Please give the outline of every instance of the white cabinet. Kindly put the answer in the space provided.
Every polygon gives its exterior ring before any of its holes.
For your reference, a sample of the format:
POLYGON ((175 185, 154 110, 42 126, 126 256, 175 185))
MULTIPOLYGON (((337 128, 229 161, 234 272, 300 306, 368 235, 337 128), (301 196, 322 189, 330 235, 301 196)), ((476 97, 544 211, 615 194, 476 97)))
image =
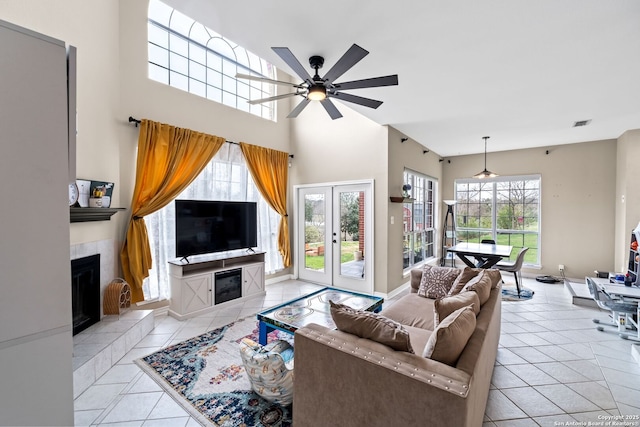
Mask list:
POLYGON ((169 262, 169 275, 171 294, 169 314, 178 319, 184 319, 208 312, 237 303, 251 297, 265 293, 264 267, 264 252, 249 253, 245 251, 232 251, 223 253, 191 257, 189 261, 177 259, 169 262))
POLYGON ((2 377, 0 384, 0 425, 73 425, 72 316, 70 264, 69 252, 70 238, 68 209, 64 197, 69 180, 68 172, 67 59, 65 43, 4 21, 0 20, 0 150, 0 198, 3 202, 0 225, 2 240, 0 262, 2 296, 0 300, 0 362, 2 377), (25 410, 27 392, 29 409, 25 410))
POLYGON ((187 277, 182 280, 181 289, 181 313, 190 313, 210 307, 212 300, 212 276, 209 272, 208 274, 201 274, 187 277))
POLYGON ((258 263, 256 264, 247 265, 242 268, 242 296, 245 297, 252 296, 260 293, 264 293, 265 289, 264 270, 264 263, 258 263))

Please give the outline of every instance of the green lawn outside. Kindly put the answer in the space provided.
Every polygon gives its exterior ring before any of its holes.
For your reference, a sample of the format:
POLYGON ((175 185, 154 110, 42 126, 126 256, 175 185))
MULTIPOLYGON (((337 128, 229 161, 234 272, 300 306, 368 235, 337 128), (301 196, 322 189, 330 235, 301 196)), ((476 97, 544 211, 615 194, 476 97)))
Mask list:
MULTIPOLYGON (((354 260, 354 252, 358 250, 359 241, 341 241, 341 247, 342 251, 341 258, 341 263, 349 262, 354 260)), ((305 264, 306 268, 316 270, 320 270, 324 269, 325 261, 324 256, 305 255, 305 264)), ((309 247, 316 247, 322 244, 320 243, 311 243, 309 247)))
MULTIPOLYGON (((503 245, 509 245, 514 246, 511 255, 510 260, 515 260, 522 246, 529 248, 525 255, 524 262, 530 264, 538 264, 538 256, 537 252, 538 238, 536 234, 499 234, 497 237, 496 244, 503 245)), ((478 239, 468 240, 471 242, 479 242, 484 239, 493 239, 489 233, 485 235, 480 235, 478 239)))

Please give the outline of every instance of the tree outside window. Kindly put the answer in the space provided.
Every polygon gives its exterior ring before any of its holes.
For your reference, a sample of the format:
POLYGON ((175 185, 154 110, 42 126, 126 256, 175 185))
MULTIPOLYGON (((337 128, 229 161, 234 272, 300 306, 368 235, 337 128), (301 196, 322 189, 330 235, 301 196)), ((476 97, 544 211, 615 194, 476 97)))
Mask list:
POLYGON ((540 265, 539 255, 540 193, 540 177, 537 175, 521 177, 499 177, 488 181, 475 179, 457 180, 455 184, 457 203, 455 209, 457 235, 458 241, 479 242, 484 239, 491 239, 501 244, 513 246, 512 260, 523 246, 530 248, 525 256, 525 263, 529 265, 540 265))

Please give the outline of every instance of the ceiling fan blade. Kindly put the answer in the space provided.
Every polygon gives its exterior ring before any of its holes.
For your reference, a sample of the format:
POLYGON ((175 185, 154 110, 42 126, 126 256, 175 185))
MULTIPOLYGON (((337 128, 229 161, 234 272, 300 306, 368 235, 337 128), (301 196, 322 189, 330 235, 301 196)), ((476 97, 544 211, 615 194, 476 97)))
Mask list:
POLYGON ((322 105, 333 120, 343 117, 335 105, 330 99, 326 98, 320 101, 322 105))
POLYGON ((299 76, 302 80, 311 84, 312 79, 308 72, 300 63, 290 50, 286 47, 272 47, 272 50, 299 76))
POLYGON ((297 117, 308 104, 309 104, 310 100, 306 98, 305 98, 291 111, 287 117, 288 118, 293 118, 297 117))
POLYGON ((300 85, 298 84, 283 81, 275 80, 264 77, 255 76, 239 73, 237 73, 234 77, 238 78, 256 81, 260 81, 266 83, 296 87, 300 87, 300 85))
POLYGON ((348 50, 333 66, 325 75, 323 79, 331 83, 343 74, 366 56, 369 52, 354 43, 348 50))
POLYGON ((271 101, 277 100, 294 96, 299 95, 303 95, 299 93, 286 93, 288 94, 283 94, 265 98, 260 99, 256 100, 249 100, 248 103, 252 105, 258 104, 271 101))
POLYGON ((384 102, 376 100, 371 99, 340 92, 335 93, 328 93, 327 96, 335 98, 340 100, 349 102, 357 104, 376 109, 384 102))
POLYGON ((336 90, 344 90, 366 88, 386 86, 398 85, 398 75, 390 75, 388 76, 378 77, 359 80, 341 83, 334 83, 336 90))

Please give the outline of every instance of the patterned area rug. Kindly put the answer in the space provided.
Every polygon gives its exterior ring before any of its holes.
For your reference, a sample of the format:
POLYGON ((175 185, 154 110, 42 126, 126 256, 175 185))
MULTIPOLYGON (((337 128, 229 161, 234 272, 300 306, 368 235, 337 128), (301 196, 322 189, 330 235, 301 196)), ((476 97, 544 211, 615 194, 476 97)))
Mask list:
POLYGON ((521 286, 520 296, 518 296, 517 289, 514 284, 513 286, 503 286, 502 291, 502 301, 524 301, 529 300, 534 296, 534 291, 527 288, 521 286))
MULTIPOLYGON (((291 416, 291 407, 284 407, 266 401, 252 391, 250 383, 244 369, 239 350, 239 342, 246 337, 258 342, 258 324, 254 315, 158 351, 135 361, 137 365, 150 376, 170 395, 195 418, 204 425, 225 427, 242 426, 285 427, 292 425, 291 416)), ((293 335, 275 331, 268 335, 268 340, 285 339, 292 343, 293 335)))

